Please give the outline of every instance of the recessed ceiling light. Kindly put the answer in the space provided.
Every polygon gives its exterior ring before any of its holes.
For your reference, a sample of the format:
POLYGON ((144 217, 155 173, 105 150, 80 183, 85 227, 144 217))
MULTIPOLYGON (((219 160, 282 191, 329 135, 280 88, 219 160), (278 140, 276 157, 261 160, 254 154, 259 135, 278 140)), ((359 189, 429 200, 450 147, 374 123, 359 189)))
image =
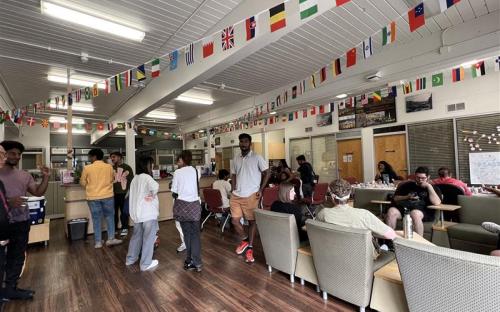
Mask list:
POLYGON ((270 111, 270 115, 275 115, 276 113, 276 111, 272 111, 271 113, 270 111))
POLYGON ((194 103, 197 104, 209 105, 212 105, 214 101, 211 99, 204 99, 191 97, 187 96, 180 95, 175 99, 179 101, 194 103))
POLYGON ((155 111, 150 111, 145 117, 149 118, 158 119, 175 120, 177 117, 175 113, 171 112, 155 111))
POLYGON ((201 133, 206 132, 204 130, 200 130, 197 132, 201 133))
MULTIPOLYGON (((70 76, 70 85, 88 87, 92 87, 97 83, 99 90, 100 89, 105 89, 105 84, 103 83, 98 83, 96 81, 85 80, 72 78, 70 76)), ((48 74, 47 78, 49 81, 63 84, 67 84, 67 77, 48 74)))
POLYGON ((343 98, 346 98, 348 95, 344 93, 342 94, 340 94, 335 97, 341 99, 343 98))
POLYGON ((44 14, 84 26, 125 38, 136 41, 141 42, 145 36, 145 32, 98 17, 81 12, 46 1, 41 1, 41 12, 44 14))

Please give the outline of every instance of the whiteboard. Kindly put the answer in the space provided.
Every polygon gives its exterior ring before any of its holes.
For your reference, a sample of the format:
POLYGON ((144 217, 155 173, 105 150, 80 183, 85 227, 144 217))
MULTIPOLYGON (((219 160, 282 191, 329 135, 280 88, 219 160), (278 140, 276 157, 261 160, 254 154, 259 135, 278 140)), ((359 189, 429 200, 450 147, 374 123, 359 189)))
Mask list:
POLYGON ((471 184, 475 184, 500 185, 500 152, 483 152, 481 153, 469 153, 469 160, 470 172, 471 184))

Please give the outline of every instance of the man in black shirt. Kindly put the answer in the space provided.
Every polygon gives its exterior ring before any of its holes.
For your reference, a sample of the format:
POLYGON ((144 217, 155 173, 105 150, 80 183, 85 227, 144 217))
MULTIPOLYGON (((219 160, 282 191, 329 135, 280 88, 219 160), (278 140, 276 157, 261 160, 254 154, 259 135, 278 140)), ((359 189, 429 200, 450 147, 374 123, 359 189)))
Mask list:
POLYGON ((306 159, 304 155, 299 155, 296 159, 300 167, 296 170, 300 173, 300 178, 302 182, 302 189, 303 197, 306 198, 311 198, 312 196, 313 189, 314 185, 314 171, 312 165, 306 161, 306 159))
POLYGON ((415 181, 407 181, 399 184, 394 195, 393 204, 392 202, 393 207, 389 208, 386 217, 386 222, 391 228, 395 229, 398 218, 401 219, 404 212, 404 208, 407 208, 413 221, 414 228, 417 233, 422 236, 424 231, 423 220, 432 220, 435 211, 427 208, 430 205, 439 205, 441 202, 441 194, 438 188, 432 185, 428 182, 429 174, 428 168, 424 167, 418 167, 415 172, 415 181))

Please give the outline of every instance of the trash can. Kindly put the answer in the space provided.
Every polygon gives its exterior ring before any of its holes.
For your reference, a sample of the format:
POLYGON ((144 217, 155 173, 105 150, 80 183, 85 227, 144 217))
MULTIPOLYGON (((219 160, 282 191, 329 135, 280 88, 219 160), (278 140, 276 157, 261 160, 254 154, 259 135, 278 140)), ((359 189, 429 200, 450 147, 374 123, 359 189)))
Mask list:
POLYGON ((80 218, 76 219, 68 220, 67 225, 68 233, 68 237, 70 241, 80 240, 84 240, 87 238, 88 228, 88 218, 80 218))

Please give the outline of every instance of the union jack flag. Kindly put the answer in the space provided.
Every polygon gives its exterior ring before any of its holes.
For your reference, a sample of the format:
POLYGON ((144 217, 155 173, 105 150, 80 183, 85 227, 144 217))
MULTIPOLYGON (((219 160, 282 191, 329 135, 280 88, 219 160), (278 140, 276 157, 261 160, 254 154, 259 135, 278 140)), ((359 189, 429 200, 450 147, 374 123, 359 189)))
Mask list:
POLYGON ((233 26, 229 26, 223 30, 221 35, 222 39, 222 50, 224 51, 234 47, 234 30, 233 26))

